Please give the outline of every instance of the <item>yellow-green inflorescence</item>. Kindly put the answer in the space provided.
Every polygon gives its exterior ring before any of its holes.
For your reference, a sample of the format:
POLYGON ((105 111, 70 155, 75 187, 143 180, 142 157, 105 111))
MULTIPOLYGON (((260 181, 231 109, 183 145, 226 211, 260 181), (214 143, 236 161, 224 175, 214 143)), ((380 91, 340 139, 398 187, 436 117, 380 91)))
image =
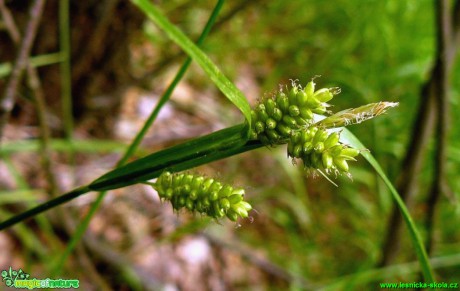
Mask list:
POLYGON ((299 158, 303 161, 305 168, 312 171, 324 169, 327 174, 348 174, 348 161, 353 160, 359 154, 359 150, 346 146, 339 141, 340 135, 340 131, 330 132, 324 129, 313 125, 303 131, 297 131, 293 133, 288 144, 288 155, 293 158, 299 158))
POLYGON ((330 105, 326 103, 341 91, 337 88, 323 88, 315 91, 315 84, 312 79, 304 88, 293 82, 292 87, 278 92, 274 96, 263 98, 252 112, 253 124, 252 138, 259 140, 268 145, 272 145, 284 143, 288 143, 288 156, 302 160, 306 169, 312 172, 323 169, 326 174, 344 174, 349 175, 348 161, 353 160, 359 154, 359 150, 350 147, 340 142, 340 131, 329 129, 319 123, 315 123, 314 114, 324 115, 330 105))
POLYGON ((226 217, 235 222, 239 217, 247 219, 248 213, 253 208, 248 202, 244 201, 245 190, 241 188, 236 188, 207 177, 185 173, 172 174, 169 172, 164 172, 158 178, 153 187, 158 193, 162 200, 167 200, 171 202, 174 210, 179 210, 183 208, 217 219, 226 217))
POLYGON ((263 143, 272 145, 286 142, 291 137, 292 133, 313 124, 313 114, 325 114, 329 105, 325 103, 332 99, 334 95, 341 91, 337 88, 325 88, 315 91, 315 84, 312 79, 304 89, 294 82, 293 83, 291 89, 281 90, 274 95, 263 99, 252 111, 252 138, 261 140, 263 143))

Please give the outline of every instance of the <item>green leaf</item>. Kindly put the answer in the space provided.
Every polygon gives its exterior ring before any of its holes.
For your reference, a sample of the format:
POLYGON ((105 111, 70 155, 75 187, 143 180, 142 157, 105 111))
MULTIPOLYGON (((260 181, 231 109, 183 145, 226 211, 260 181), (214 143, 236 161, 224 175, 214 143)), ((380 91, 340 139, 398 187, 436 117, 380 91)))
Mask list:
MULTIPOLYGON (((61 54, 59 53, 50 53, 52 54, 37 55, 39 56, 30 57, 30 61, 33 67, 37 67, 49 65, 58 63, 62 61, 63 59, 61 54)), ((5 77, 9 75, 11 72, 12 68, 12 64, 7 62, 5 63, 0 64, 0 79, 5 77)))
POLYGON ((174 172, 188 169, 245 151, 263 146, 258 142, 247 142, 245 137, 248 125, 244 123, 215 132, 163 150, 134 161, 107 173, 96 180, 89 185, 89 189, 98 191, 107 190, 123 187, 158 177, 163 171, 167 170, 174 172))
POLYGON ((205 72, 221 91, 233 104, 237 106, 244 115, 248 123, 251 124, 250 106, 245 97, 237 87, 230 81, 226 77, 212 61, 186 36, 177 28, 172 24, 168 20, 149 0, 133 0, 132 2, 140 8, 144 14, 158 26, 165 31, 167 35, 189 55, 205 72))
MULTIPOLYGON (((379 164, 369 151, 362 151, 361 154, 369 163, 382 179, 390 191, 398 207, 409 230, 411 240, 416 252, 422 271, 424 277, 427 282, 435 282, 433 273, 429 262, 428 257, 419 233, 403 201, 395 188, 387 177, 379 164)), ((355 135, 345 128, 344 128, 340 137, 341 142, 348 144, 358 149, 362 149, 366 148, 355 135)))
MULTIPOLYGON (((74 151, 86 153, 122 152, 126 148, 126 144, 120 142, 108 140, 99 140, 95 139, 87 140, 82 140, 74 139, 70 141, 63 139, 50 139, 50 145, 52 150, 62 152, 70 152, 74 151)), ((0 154, 5 155, 10 155, 19 152, 36 152, 40 149, 39 140, 18 140, 20 141, 5 142, 0 149, 0 154)), ((144 148, 138 151, 137 154, 144 155, 148 153, 144 148)))
POLYGON ((186 144, 193 144, 196 140, 167 149, 130 163, 125 166, 112 171, 104 175, 92 183, 88 186, 82 186, 64 194, 8 219, 0 223, 0 231, 26 219, 34 216, 67 202, 92 190, 104 190, 113 189, 130 185, 157 177, 165 170, 180 171, 244 152, 263 147, 263 144, 255 140, 245 142, 241 137, 245 130, 246 124, 242 124, 229 128, 227 128, 212 134, 199 138, 202 147, 196 147, 200 150, 195 157, 187 156, 190 152, 186 154, 182 152, 186 144), (180 157, 167 156, 175 151, 180 157), (208 147, 204 146, 205 142, 210 142, 213 144, 208 147), (227 135, 230 137, 226 139, 220 139, 218 138, 227 135))

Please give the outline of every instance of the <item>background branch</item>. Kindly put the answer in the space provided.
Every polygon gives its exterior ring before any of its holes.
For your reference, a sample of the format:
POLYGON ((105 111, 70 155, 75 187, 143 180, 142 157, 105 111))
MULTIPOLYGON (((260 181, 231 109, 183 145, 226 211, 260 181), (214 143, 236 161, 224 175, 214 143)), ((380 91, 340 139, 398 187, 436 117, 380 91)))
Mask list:
POLYGON ((28 64, 28 59, 35 37, 37 33, 45 2, 45 0, 35 0, 30 9, 30 19, 27 25, 24 37, 20 47, 16 61, 8 82, 4 93, 0 99, 0 142, 3 136, 3 129, 8 121, 10 113, 14 105, 16 93, 24 72, 28 64))
MULTIPOLYGON (((398 191, 406 203, 410 208, 413 198, 418 191, 420 174, 423 168, 430 139, 433 137, 435 125, 436 123, 438 134, 440 129, 438 119, 446 119, 442 122, 448 122, 448 115, 439 116, 440 113, 445 114, 446 109, 440 107, 439 103, 441 96, 441 90, 447 90, 445 86, 452 68, 456 52, 460 41, 460 1, 456 1, 452 17, 449 15, 448 8, 443 8, 448 15, 441 17, 437 15, 436 29, 437 33, 437 46, 436 61, 431 73, 430 78, 422 85, 420 102, 417 116, 411 131, 412 134, 406 154, 401 167, 403 170, 398 180, 398 191)), ((401 238, 402 218, 397 208, 393 208, 387 230, 383 246, 383 254, 378 266, 384 266, 388 265, 397 257, 400 248, 401 238)), ((439 1, 435 1, 437 5, 441 5, 439 1)), ((444 2, 442 6, 448 6, 444 2)), ((445 153, 440 153, 440 155, 445 155, 445 153)))
POLYGON ((449 78, 449 65, 452 61, 455 54, 455 50, 451 49, 451 45, 453 34, 452 24, 449 5, 450 1, 444 0, 442 1, 437 1, 436 11, 437 13, 438 40, 437 42, 438 46, 440 67, 437 76, 438 91, 436 95, 437 99, 437 125, 435 139, 437 141, 436 146, 434 168, 434 177, 429 196, 427 200, 427 207, 428 205, 426 220, 427 237, 426 246, 427 252, 430 253, 433 247, 433 230, 434 218, 436 206, 443 189, 443 180, 446 175, 446 163, 447 141, 449 118, 449 106, 448 93, 450 85, 449 78))

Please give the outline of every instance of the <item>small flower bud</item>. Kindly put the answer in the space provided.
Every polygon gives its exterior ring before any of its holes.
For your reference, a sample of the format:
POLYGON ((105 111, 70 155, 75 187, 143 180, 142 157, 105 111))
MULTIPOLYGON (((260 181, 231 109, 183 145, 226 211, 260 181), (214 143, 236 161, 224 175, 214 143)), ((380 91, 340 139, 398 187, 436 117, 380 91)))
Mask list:
POLYGON ((295 118, 294 116, 295 122, 296 120, 297 125, 302 126, 304 126, 308 124, 306 120, 300 116, 296 116, 295 118))
POLYGON ((337 168, 339 170, 343 172, 348 172, 349 168, 348 164, 346 160, 342 158, 334 158, 334 164, 337 168))
POLYGON ((321 153, 323 152, 325 147, 324 148, 324 143, 322 142, 318 142, 314 147, 314 151, 317 153, 321 153))
POLYGON ((243 196, 245 195, 245 190, 241 188, 236 188, 232 191, 232 195, 236 195, 243 196))
POLYGON ((289 102, 288 98, 285 93, 281 92, 278 92, 276 99, 276 102, 279 107, 279 108, 282 112, 287 113, 288 111, 289 106, 289 102))
POLYGON ((226 198, 221 198, 219 202, 221 207, 224 211, 228 210, 231 206, 231 205, 230 201, 226 198))
POLYGON ((270 139, 270 140, 275 142, 280 140, 281 137, 280 136, 276 131, 272 129, 267 129, 269 130, 266 130, 267 135, 270 139))
POLYGON ((271 118, 268 118, 266 121, 266 125, 267 129, 274 129, 276 126, 277 125, 276 121, 271 118))
POLYGON ((313 138, 312 141, 312 142, 315 146, 318 142, 323 141, 325 140, 327 136, 327 132, 322 129, 318 129, 313 138))
POLYGON ((330 134, 325 141, 324 144, 325 149, 328 149, 338 144, 340 136, 338 132, 334 132, 330 134))
POLYGON ((309 97, 304 91, 298 91, 296 95, 296 104, 302 107, 303 107, 307 104, 309 97))
POLYGON ((235 204, 238 203, 243 200, 243 197, 244 196, 235 194, 230 196, 229 195, 228 199, 231 204, 235 204))
POLYGON ((272 118, 276 120, 276 121, 280 121, 282 119, 283 115, 282 111, 278 108, 274 108, 274 112, 272 116, 272 118))
POLYGON ((358 149, 352 148, 344 148, 340 153, 341 156, 345 156, 352 157, 352 158, 358 156, 360 152, 358 149))
POLYGON ((312 110, 313 113, 321 115, 325 114, 327 110, 326 107, 325 107, 321 105, 322 106, 319 106, 313 109, 312 110))
POLYGON ((292 131, 291 128, 283 124, 279 123, 276 128, 276 129, 280 134, 281 135, 287 137, 289 137, 292 131))
POLYGON ((325 88, 324 88, 315 92, 313 96, 315 98, 321 102, 326 102, 330 101, 333 97, 333 95, 329 89, 325 88))
POLYGON ((316 97, 312 96, 309 98, 308 99, 306 104, 310 107, 308 108, 315 108, 321 105, 321 103, 316 97))
POLYGON ((233 187, 229 185, 224 185, 219 192, 219 196, 220 198, 229 197, 227 196, 231 195, 232 191, 233 191, 233 187))
POLYGON ((323 165, 325 169, 328 169, 332 168, 333 162, 333 158, 328 152, 324 152, 322 155, 322 159, 323 165))
POLYGON ((260 104, 258 109, 257 107, 257 115, 259 119, 260 120, 264 122, 266 122, 266 121, 269 117, 266 111, 261 107, 260 106, 261 105, 264 107, 263 104, 261 104, 260 104))
POLYGON ((308 154, 312 152, 314 148, 313 144, 311 144, 313 143, 309 141, 307 142, 303 145, 303 152, 304 154, 308 154))
POLYGON ((289 115, 292 117, 296 117, 296 116, 300 115, 300 111, 299 107, 295 105, 290 105, 288 111, 289 111, 289 115))
POLYGON ((297 103, 297 99, 296 94, 297 96, 298 88, 295 86, 293 86, 290 90, 288 94, 288 98, 290 106, 291 105, 298 105, 297 103))
POLYGON ((266 111, 269 116, 273 116, 275 107, 275 101, 273 99, 269 98, 264 101, 266 111))
POLYGON ((288 127, 292 128, 294 128, 298 125, 297 124, 294 118, 290 116, 286 115, 284 117, 283 115, 283 119, 284 125, 285 123, 288 127))
POLYGON ((238 215, 234 210, 230 209, 227 212, 226 216, 232 221, 236 221, 238 219, 238 215))
POLYGON ((248 211, 243 207, 235 207, 234 209, 237 214, 241 217, 244 218, 248 217, 248 211))
POLYGON ((313 80, 309 82, 304 89, 304 91, 308 96, 312 96, 314 93, 315 88, 315 84, 313 80))
POLYGON ((328 150, 330 154, 334 157, 336 157, 340 155, 342 151, 343 147, 343 145, 339 144, 337 145, 336 145, 332 147, 328 150))
POLYGON ((295 146, 293 150, 292 155, 294 157, 300 157, 300 156, 302 152, 302 146, 299 144, 295 146))
POLYGON ((259 121, 257 121, 254 126, 254 129, 257 134, 259 134, 263 132, 264 132, 265 128, 265 124, 263 122, 259 121))
POLYGON ((242 201, 237 204, 238 206, 243 208, 248 211, 249 211, 253 208, 252 207, 249 203, 245 201, 242 201))
POLYGON ((309 120, 313 119, 313 113, 310 109, 306 108, 300 111, 300 116, 305 119, 309 120))

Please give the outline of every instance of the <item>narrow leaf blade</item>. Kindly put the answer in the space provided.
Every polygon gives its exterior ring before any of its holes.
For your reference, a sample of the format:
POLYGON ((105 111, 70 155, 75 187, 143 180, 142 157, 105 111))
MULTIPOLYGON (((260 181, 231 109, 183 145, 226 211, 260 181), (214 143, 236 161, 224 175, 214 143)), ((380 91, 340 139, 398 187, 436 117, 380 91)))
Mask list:
POLYGON ((200 66, 222 92, 233 104, 237 106, 244 115, 249 124, 251 124, 250 106, 245 97, 237 87, 230 81, 226 77, 212 61, 203 53, 201 49, 197 46, 165 17, 149 0, 133 0, 132 2, 139 7, 144 14, 157 25, 178 45, 200 66))
MULTIPOLYGON (((431 266, 428 260, 428 257, 421 238, 415 224, 398 192, 392 184, 377 161, 369 151, 362 151, 361 154, 369 163, 382 179, 390 191, 398 207, 409 230, 411 240, 416 252, 422 271, 424 277, 427 282, 435 282, 431 266)), ((355 135, 345 128, 344 128, 340 138, 341 142, 348 144, 358 149, 364 149, 365 147, 355 135)))
POLYGON ((187 169, 228 156, 226 153, 239 148, 246 143, 247 124, 244 123, 218 131, 160 151, 134 161, 107 173, 90 184, 89 189, 99 191, 108 190, 127 186, 155 178, 165 170, 177 171, 187 169))

